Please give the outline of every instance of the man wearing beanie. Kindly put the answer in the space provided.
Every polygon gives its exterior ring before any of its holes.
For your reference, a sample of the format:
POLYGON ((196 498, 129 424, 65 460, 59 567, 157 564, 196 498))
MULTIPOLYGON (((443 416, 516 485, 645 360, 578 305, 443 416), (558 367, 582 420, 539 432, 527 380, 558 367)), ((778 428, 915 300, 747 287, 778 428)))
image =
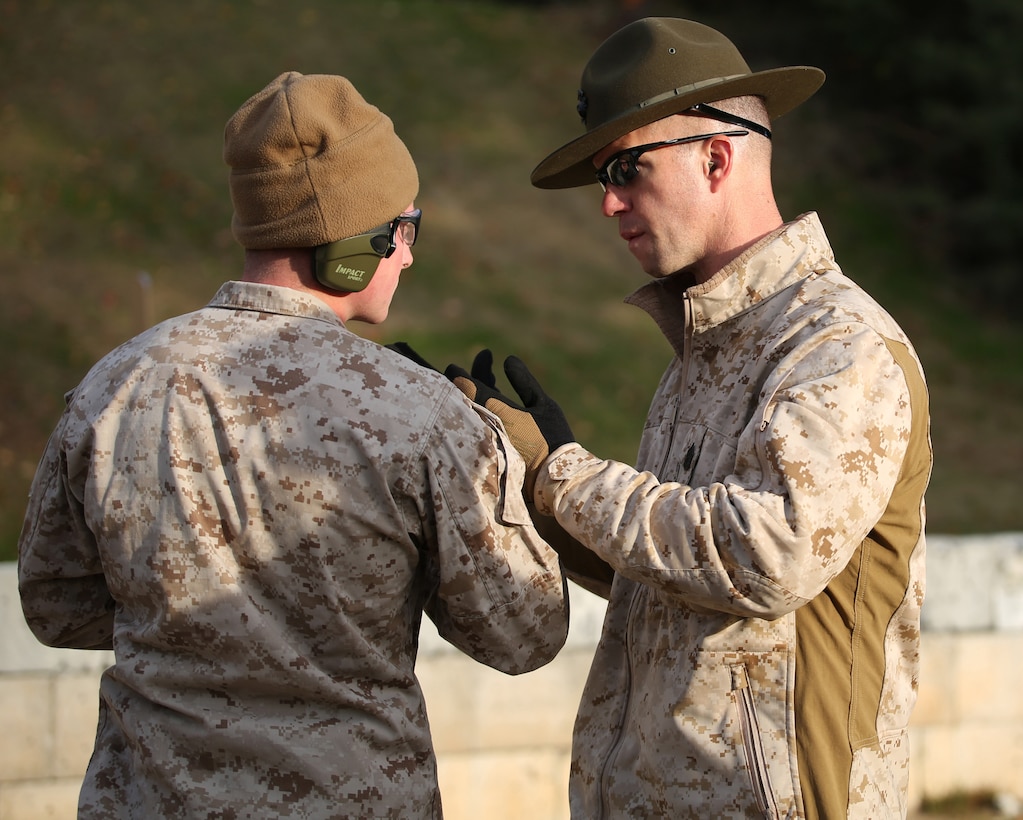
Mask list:
POLYGON ((341 77, 286 73, 248 100, 226 125, 224 151, 234 205, 233 232, 246 251, 241 280, 226 282, 206 307, 152 328, 105 356, 74 390, 37 470, 19 546, 19 583, 25 619, 39 640, 50 646, 114 650, 115 662, 101 679, 99 726, 79 805, 80 818, 440 818, 441 804, 425 707, 414 669, 423 611, 443 637, 476 660, 514 675, 550 662, 565 641, 568 617, 558 557, 536 533, 521 495, 524 464, 496 418, 472 403, 439 373, 352 333, 348 320, 383 321, 402 270, 410 265, 419 222, 416 167, 389 120, 341 77))
POLYGON ((651 280, 628 299, 651 315, 675 351, 652 401, 635 467, 600 458, 572 440, 562 413, 519 361, 510 357, 505 368, 525 407, 494 392, 485 357, 470 372, 451 373, 463 389, 500 415, 529 465, 538 525, 560 551, 570 576, 608 599, 608 610, 575 723, 570 788, 572 818, 896 818, 908 813, 908 721, 916 696, 924 574, 924 494, 931 467, 927 392, 919 360, 898 324, 838 267, 817 213, 783 221, 773 195, 770 169, 772 121, 813 95, 823 81, 823 72, 805 65, 752 72, 728 38, 688 19, 647 18, 620 29, 594 52, 571 99, 586 132, 543 159, 531 176, 538 188, 564 188, 599 183, 598 202, 651 280))

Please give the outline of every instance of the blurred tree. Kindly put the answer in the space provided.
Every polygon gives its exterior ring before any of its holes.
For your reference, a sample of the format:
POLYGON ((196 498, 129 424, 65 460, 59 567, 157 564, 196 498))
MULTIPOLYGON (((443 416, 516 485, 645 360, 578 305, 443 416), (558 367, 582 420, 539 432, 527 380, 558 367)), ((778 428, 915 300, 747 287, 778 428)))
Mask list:
POLYGON ((923 10, 916 4, 877 0, 780 0, 738 13, 709 0, 657 4, 659 13, 687 14, 721 27, 740 47, 753 67, 796 62, 818 65, 828 73, 827 94, 822 104, 845 134, 835 141, 841 166, 869 184, 913 234, 925 265, 942 269, 950 290, 992 312, 1008 313, 1023 295, 1023 280, 1017 260, 1016 237, 1023 223, 1023 199, 1018 195, 1023 168, 1023 8, 1019 0, 955 0, 923 10))

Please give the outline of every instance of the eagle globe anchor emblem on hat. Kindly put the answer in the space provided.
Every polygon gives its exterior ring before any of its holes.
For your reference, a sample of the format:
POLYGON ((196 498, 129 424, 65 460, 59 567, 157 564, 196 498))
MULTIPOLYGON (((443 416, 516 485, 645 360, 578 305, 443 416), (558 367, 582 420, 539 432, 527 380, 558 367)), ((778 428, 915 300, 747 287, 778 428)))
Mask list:
POLYGON ((718 31, 697 22, 676 18, 651 17, 632 22, 613 34, 598 47, 584 68, 575 107, 587 130, 584 135, 565 144, 539 163, 530 176, 534 186, 541 188, 567 188, 596 183, 591 158, 614 140, 644 125, 702 104, 740 96, 762 96, 771 120, 784 115, 813 95, 824 82, 824 72, 812 66, 791 66, 753 72, 733 43, 718 31))

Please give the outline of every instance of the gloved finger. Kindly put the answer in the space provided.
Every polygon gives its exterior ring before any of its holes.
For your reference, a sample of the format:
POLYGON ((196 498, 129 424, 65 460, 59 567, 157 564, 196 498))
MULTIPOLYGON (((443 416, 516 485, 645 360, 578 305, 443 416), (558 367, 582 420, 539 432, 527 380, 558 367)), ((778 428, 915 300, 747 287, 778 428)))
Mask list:
POLYGON ((419 365, 431 370, 437 371, 437 369, 416 352, 407 342, 401 341, 397 341, 384 346, 400 354, 419 365))
POLYGON ((536 407, 548 396, 523 361, 515 356, 508 356, 504 364, 504 370, 509 382, 521 399, 525 407, 536 407))
POLYGON ((523 411, 522 407, 508 398, 499 391, 479 379, 475 378, 458 365, 450 364, 445 371, 445 376, 473 401, 481 405, 490 407, 488 402, 495 401, 500 404, 506 405, 514 410, 523 411))
POLYGON ((512 356, 505 360, 505 370, 509 381, 517 392, 552 452, 562 445, 576 440, 574 434, 560 406, 543 389, 524 363, 516 357, 512 356))
POLYGON ((477 387, 476 382, 469 373, 459 366, 454 364, 449 364, 444 373, 445 377, 449 380, 454 383, 456 387, 472 401, 476 401, 477 395, 477 387))
POLYGON ((482 382, 492 388, 496 388, 496 377, 493 372, 493 353, 488 349, 482 349, 476 356, 472 364, 471 373, 472 377, 482 382))

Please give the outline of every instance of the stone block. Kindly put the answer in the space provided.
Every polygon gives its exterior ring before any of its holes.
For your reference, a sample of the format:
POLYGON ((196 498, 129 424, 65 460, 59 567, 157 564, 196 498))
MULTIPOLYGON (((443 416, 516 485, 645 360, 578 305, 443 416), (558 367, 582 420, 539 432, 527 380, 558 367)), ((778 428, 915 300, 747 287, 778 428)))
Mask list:
MULTIPOLYGON (((0 711, 0 782, 39 779, 53 775, 53 717, 51 696, 52 690, 51 679, 44 675, 4 675, 0 680, 0 702, 5 706, 0 711)), ((8 817, 0 812, 0 817, 8 817)))
POLYGON ((479 664, 460 654, 437 655, 421 658, 416 671, 425 695, 435 746, 438 752, 465 752, 488 749, 501 750, 530 747, 569 749, 574 718, 592 654, 588 651, 563 650, 554 661, 538 670, 520 676, 509 676, 479 664))
MULTIPOLYGON (((999 557, 997 577, 992 591, 993 627, 1000 631, 1023 631, 1023 538, 1016 537, 1014 548, 1007 543, 999 557)), ((1009 536, 1004 537, 1009 541, 1009 536)))
POLYGON ((533 820, 568 820, 568 788, 569 754, 549 751, 524 749, 516 751, 441 755, 438 761, 440 786, 445 820, 496 820, 518 818, 533 820))
POLYGON ((77 781, 66 780, 62 781, 39 781, 0 785, 0 817, 4 820, 74 820, 77 814, 77 807, 80 785, 77 781))
POLYGON ((971 792, 987 790, 1023 795, 1023 726, 1018 722, 998 723, 957 723, 941 726, 918 727, 911 732, 911 775, 914 790, 919 797, 943 797, 960 790, 971 792))
POLYGON ((99 673, 68 673, 57 678, 54 686, 55 738, 54 768, 57 776, 81 779, 85 772, 93 750, 98 716, 98 697, 99 673))
POLYGON ((931 631, 1023 630, 1023 533, 1004 533, 982 537, 929 535, 927 547, 927 586, 922 616, 924 629, 931 631))
POLYGON ((956 718, 965 723, 990 722, 1003 723, 1014 720, 1023 720, 1023 698, 1020 693, 1020 682, 1023 678, 1023 633, 1011 632, 989 632, 971 635, 959 642, 955 654, 955 690, 957 694, 956 718))

